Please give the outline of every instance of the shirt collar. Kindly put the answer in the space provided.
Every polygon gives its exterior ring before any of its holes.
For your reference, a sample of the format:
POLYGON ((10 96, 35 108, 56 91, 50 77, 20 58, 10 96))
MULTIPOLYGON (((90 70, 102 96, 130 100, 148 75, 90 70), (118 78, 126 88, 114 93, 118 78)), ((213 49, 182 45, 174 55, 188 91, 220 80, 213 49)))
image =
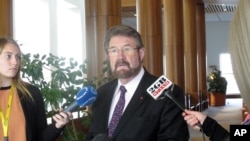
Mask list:
MULTIPOLYGON (((139 83, 143 76, 145 72, 144 68, 142 67, 139 73, 130 81, 126 84, 122 86, 125 86, 126 89, 130 91, 135 91, 135 90, 139 84, 139 83)), ((116 89, 116 93, 115 93, 116 95, 119 91, 120 86, 122 85, 120 81, 118 79, 118 84, 116 89)))

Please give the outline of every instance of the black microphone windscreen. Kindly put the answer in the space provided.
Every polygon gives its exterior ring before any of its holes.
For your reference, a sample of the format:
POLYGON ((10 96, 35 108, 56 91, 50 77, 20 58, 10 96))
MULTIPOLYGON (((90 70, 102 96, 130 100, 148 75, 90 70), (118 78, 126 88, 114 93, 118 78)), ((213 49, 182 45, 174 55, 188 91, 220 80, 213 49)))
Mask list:
POLYGON ((106 134, 98 134, 91 140, 94 141, 111 141, 106 134))

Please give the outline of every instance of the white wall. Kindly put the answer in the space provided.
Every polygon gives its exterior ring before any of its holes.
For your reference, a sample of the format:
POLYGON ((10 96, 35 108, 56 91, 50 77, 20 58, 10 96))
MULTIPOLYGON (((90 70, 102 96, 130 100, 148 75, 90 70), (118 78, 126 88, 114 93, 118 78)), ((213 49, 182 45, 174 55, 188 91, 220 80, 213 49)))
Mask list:
POLYGON ((206 49, 207 57, 207 74, 211 72, 211 69, 208 67, 211 65, 215 65, 221 70, 223 74, 221 75, 225 76, 228 82, 227 95, 230 94, 239 94, 239 90, 237 86, 237 84, 233 75, 234 74, 224 74, 226 73, 232 73, 232 68, 226 63, 229 63, 224 61, 226 60, 223 60, 224 64, 220 64, 220 54, 226 53, 228 54, 229 53, 228 48, 228 33, 230 26, 230 21, 222 21, 218 22, 206 22, 206 49))
POLYGON ((220 67, 219 55, 222 53, 228 53, 228 32, 230 24, 230 21, 225 21, 221 22, 206 22, 206 40, 207 64, 207 73, 211 72, 210 71, 209 65, 217 65, 219 69, 220 67))

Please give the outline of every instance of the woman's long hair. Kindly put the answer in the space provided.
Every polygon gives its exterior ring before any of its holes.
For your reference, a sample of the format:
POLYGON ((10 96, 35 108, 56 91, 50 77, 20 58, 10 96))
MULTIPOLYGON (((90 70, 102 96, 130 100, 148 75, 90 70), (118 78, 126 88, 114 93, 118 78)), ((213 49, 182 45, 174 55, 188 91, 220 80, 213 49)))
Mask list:
MULTIPOLYGON (((12 82, 17 89, 22 93, 22 97, 20 98, 28 98, 33 99, 31 94, 27 88, 28 85, 31 85, 26 82, 24 82, 21 78, 20 74, 21 68, 21 64, 20 64, 16 75, 13 78, 12 82)), ((15 45, 21 53, 20 47, 17 42, 13 39, 8 37, 0 37, 0 54, 1 54, 6 44, 10 43, 11 44, 15 45)))

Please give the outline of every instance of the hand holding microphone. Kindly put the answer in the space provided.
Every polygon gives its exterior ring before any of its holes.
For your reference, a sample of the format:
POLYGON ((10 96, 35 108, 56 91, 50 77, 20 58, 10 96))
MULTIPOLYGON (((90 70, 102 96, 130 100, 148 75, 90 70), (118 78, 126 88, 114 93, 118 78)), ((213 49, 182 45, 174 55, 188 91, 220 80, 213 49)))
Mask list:
POLYGON ((207 115, 204 114, 198 111, 193 111, 185 109, 185 110, 182 115, 184 118, 184 119, 187 123, 189 125, 194 129, 199 130, 201 130, 201 126, 205 120, 207 116, 207 115), (197 126, 197 124, 200 124, 200 126, 197 126))
POLYGON ((61 128, 66 125, 73 116, 71 112, 77 109, 78 108, 90 105, 91 104, 95 101, 97 94, 96 90, 92 87, 90 86, 86 86, 79 90, 77 94, 76 95, 76 101, 75 101, 71 104, 65 109, 60 112, 61 113, 56 114, 52 117, 55 124, 56 128, 61 128))
POLYGON ((95 101, 97 94, 96 90, 92 87, 90 86, 86 86, 79 90, 76 96, 76 101, 75 101, 71 104, 65 109, 64 108, 63 112, 69 112, 67 111, 71 112, 81 107, 88 106, 90 105, 95 101))

